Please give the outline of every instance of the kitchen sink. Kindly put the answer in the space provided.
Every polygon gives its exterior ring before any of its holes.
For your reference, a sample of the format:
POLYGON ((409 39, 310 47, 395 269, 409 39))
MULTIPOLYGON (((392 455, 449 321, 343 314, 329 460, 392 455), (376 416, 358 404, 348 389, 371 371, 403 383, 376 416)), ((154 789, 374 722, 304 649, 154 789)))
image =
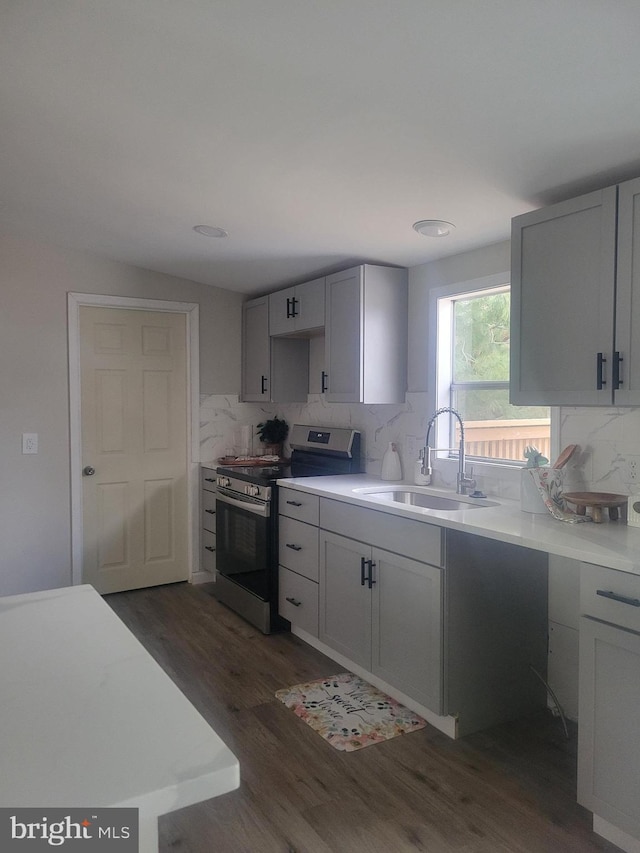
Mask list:
POLYGON ((486 507, 500 506, 496 502, 460 495, 453 497, 447 497, 417 488, 392 487, 385 489, 357 489, 353 491, 365 497, 386 502, 420 508, 444 511, 455 511, 486 507))

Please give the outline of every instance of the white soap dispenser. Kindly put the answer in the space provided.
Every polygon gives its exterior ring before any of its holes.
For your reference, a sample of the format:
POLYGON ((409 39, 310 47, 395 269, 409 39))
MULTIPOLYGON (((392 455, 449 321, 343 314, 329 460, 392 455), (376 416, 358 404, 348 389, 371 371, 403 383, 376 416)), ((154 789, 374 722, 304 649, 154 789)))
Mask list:
POLYGON ((395 481, 402 480, 402 474, 400 458, 395 443, 389 442, 388 447, 383 456, 381 478, 382 480, 395 481))

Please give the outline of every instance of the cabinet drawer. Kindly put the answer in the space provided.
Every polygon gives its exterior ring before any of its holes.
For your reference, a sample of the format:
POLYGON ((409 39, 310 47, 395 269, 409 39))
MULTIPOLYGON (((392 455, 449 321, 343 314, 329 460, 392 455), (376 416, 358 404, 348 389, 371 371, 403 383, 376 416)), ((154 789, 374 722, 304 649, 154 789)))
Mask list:
POLYGON ((203 489, 216 492, 216 470, 211 468, 203 467, 201 470, 201 485, 203 489))
POLYGON ((317 583, 319 577, 318 564, 319 551, 318 538, 319 531, 317 527, 280 515, 279 522, 279 560, 280 564, 317 583))
POLYGON ((435 525, 402 518, 379 511, 366 509, 341 502, 322 498, 320 502, 320 527, 359 541, 439 567, 443 566, 442 557, 442 529, 435 525))
POLYGON ((202 511, 202 526, 204 529, 214 533, 216 532, 216 497, 214 493, 206 490, 201 491, 202 511))
POLYGON ((202 534, 202 559, 201 563, 203 572, 204 571, 215 573, 216 565, 216 534, 203 529, 202 534))
POLYGON ((580 605, 581 613, 640 633, 640 576, 589 564, 582 563, 580 581, 580 605))
POLYGON ((320 497, 284 487, 280 487, 279 492, 279 510, 280 514, 311 524, 318 525, 319 521, 319 498, 320 497))
POLYGON ((279 572, 279 614, 287 619, 294 625, 314 636, 318 637, 318 584, 281 566, 279 572))

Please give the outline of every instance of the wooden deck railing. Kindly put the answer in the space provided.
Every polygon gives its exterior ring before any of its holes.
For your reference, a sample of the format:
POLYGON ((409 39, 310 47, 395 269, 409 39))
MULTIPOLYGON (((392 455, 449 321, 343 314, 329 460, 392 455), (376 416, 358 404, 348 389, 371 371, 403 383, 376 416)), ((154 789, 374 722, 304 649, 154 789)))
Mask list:
MULTIPOLYGON (((549 419, 529 419, 525 420, 465 421, 465 438, 467 455, 520 461, 525 462, 524 454, 525 446, 534 445, 543 456, 550 458, 549 419)), ((456 426, 456 440, 459 441, 459 434, 456 426)))

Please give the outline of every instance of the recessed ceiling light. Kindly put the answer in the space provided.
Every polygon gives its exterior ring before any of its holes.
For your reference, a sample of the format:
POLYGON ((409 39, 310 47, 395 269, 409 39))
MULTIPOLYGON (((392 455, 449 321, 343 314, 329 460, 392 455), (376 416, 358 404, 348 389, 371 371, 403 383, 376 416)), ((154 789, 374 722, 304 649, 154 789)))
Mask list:
POLYGON ((414 223, 413 228, 416 232, 424 236, 435 237, 443 237, 449 235, 451 231, 455 229, 455 227, 452 223, 441 220, 422 220, 414 223))
POLYGON ((223 238, 228 236, 228 232, 224 228, 205 225, 197 225, 192 229, 196 232, 205 236, 215 238, 223 238))

